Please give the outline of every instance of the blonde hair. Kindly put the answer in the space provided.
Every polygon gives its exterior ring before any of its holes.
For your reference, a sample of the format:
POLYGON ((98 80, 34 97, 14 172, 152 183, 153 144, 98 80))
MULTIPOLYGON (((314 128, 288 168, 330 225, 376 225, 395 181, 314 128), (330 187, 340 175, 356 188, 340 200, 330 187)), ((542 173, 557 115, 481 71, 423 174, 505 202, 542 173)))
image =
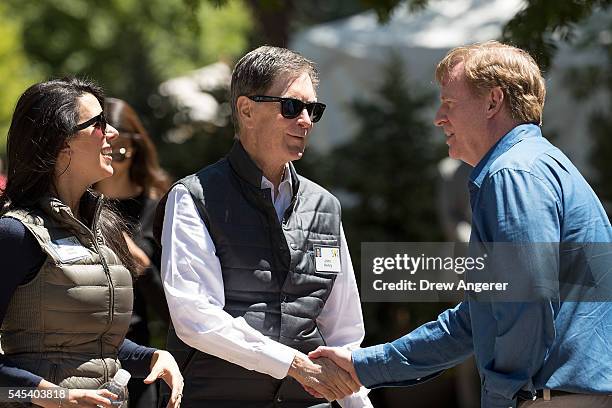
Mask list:
POLYGON ((510 112, 513 119, 526 123, 533 123, 541 125, 543 108, 546 94, 545 83, 540 70, 535 61, 527 52, 518 48, 495 41, 488 41, 467 46, 457 47, 449 51, 447 55, 438 63, 436 70, 436 79, 439 84, 445 81, 455 67, 460 63, 464 63, 464 74, 468 83, 476 93, 481 94, 495 87, 500 87, 508 101, 510 112))

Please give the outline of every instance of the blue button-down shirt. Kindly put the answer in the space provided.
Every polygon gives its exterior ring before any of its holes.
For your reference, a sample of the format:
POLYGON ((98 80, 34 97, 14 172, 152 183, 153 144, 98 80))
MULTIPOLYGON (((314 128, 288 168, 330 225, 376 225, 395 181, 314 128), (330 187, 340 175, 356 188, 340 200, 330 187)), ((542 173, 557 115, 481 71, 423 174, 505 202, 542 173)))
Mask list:
MULTIPOLYGON (((353 351, 353 361, 359 378, 366 387, 411 385, 432 377, 444 369, 456 365, 474 353, 481 380, 481 404, 482 408, 501 407, 516 407, 516 393, 547 388, 579 393, 612 393, 612 302, 563 301, 557 293, 543 301, 505 302, 477 301, 467 292, 465 300, 454 308, 441 313, 437 320, 426 324, 394 342, 353 351)), ((473 170, 469 182, 473 221, 470 245, 483 245, 494 242, 544 243, 612 243, 612 227, 598 198, 576 168, 564 154, 542 137, 539 126, 524 124, 516 127, 502 138, 485 156, 473 170)), ((534 269, 529 260, 518 257, 511 264, 516 273, 534 269)), ((524 279, 537 279, 525 273, 524 279)))

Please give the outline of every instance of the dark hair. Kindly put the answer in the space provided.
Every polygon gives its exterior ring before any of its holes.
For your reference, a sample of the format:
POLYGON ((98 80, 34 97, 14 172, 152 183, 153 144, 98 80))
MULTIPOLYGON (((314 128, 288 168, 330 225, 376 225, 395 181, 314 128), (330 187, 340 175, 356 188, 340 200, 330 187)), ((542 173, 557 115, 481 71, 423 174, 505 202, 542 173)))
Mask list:
POLYGON ((230 89, 232 113, 232 118, 236 133, 240 132, 237 111, 237 99, 241 96, 247 96, 265 93, 272 85, 275 79, 284 74, 292 74, 299 75, 307 71, 315 89, 318 84, 318 72, 314 63, 298 53, 285 48, 266 46, 262 46, 251 51, 240 59, 233 70, 230 89))
MULTIPOLYGON (((17 103, 9 130, 7 142, 7 181, 5 189, 0 196, 0 214, 15 208, 36 208, 40 200, 54 192, 54 170, 60 151, 74 134, 74 129, 79 119, 79 98, 88 93, 93 95, 103 107, 104 98, 102 89, 94 83, 88 80, 70 77, 60 78, 34 84, 22 94, 17 103)), ((121 231, 126 230, 125 225, 121 218, 113 212, 108 204, 103 201, 99 224, 105 241, 119 257, 124 265, 133 273, 136 269, 132 258, 129 252, 121 231)))
POLYGON ((158 198, 164 195, 167 191, 170 185, 170 180, 166 172, 160 168, 157 153, 155 147, 137 114, 131 106, 123 100, 116 98, 105 98, 104 109, 108 123, 117 129, 121 135, 123 133, 130 133, 138 135, 131 139, 134 147, 134 151, 131 164, 129 171, 129 175, 132 182, 143 188, 146 195, 154 198, 158 198))

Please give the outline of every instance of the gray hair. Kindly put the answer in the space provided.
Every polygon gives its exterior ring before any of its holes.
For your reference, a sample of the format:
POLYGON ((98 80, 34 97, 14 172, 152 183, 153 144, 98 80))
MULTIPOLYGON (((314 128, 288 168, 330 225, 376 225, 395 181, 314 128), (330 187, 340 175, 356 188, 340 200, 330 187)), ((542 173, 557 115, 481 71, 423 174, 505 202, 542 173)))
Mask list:
POLYGON ((239 126, 237 110, 237 99, 241 96, 247 96, 265 93, 279 76, 287 74, 298 76, 304 72, 308 73, 315 89, 318 84, 318 72, 314 63, 298 53, 285 48, 269 46, 262 46, 251 51, 240 59, 233 70, 230 90, 231 96, 232 118, 236 134, 239 132, 239 126))

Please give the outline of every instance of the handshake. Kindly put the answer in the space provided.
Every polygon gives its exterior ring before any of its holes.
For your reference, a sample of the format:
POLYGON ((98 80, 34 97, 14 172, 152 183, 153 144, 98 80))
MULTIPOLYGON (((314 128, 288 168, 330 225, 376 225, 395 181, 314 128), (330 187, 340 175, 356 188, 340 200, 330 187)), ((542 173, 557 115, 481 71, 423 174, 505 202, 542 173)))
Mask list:
POLYGON ((308 356, 300 353, 296 354, 287 374, 297 380, 304 388, 309 393, 315 397, 320 398, 324 398, 330 401, 338 400, 356 392, 360 389, 361 385, 357 376, 353 365, 350 351, 343 348, 319 347, 314 351, 310 352, 308 356))

